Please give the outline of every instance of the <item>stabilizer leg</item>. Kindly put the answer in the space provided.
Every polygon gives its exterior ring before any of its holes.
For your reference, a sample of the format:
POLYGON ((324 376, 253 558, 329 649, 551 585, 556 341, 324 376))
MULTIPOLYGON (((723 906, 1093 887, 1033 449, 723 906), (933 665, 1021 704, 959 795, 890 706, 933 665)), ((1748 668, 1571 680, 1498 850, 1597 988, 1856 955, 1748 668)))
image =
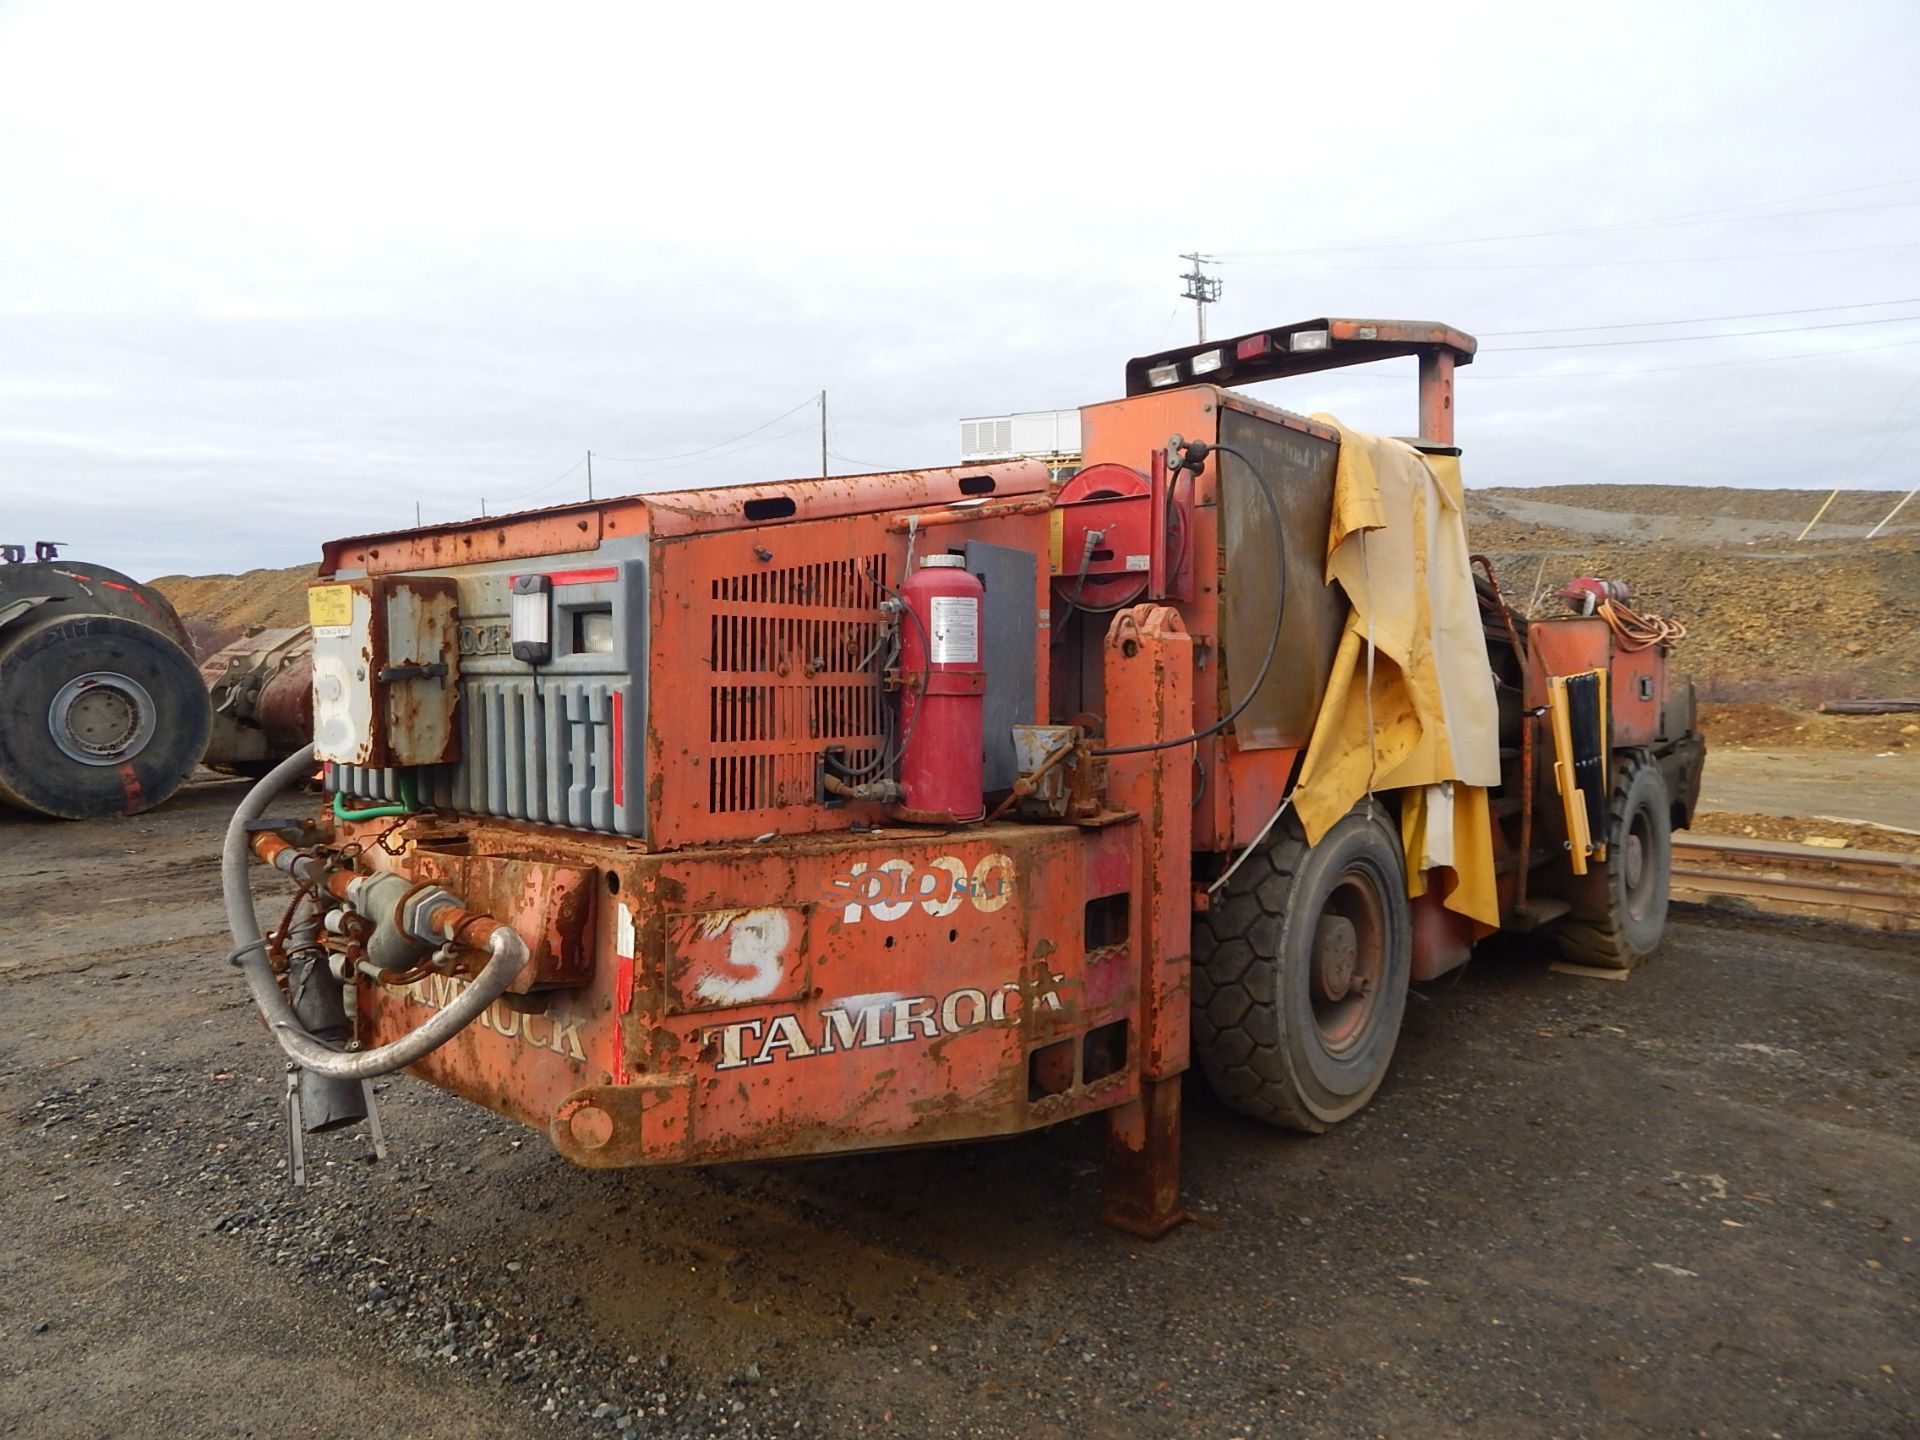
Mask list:
POLYGON ((1108 1111, 1108 1130, 1104 1175, 1104 1200, 1101 1219, 1110 1226, 1145 1239, 1157 1240, 1189 1218, 1180 1208, 1181 1076, 1176 1074, 1160 1080, 1143 1080, 1140 1099, 1108 1111))

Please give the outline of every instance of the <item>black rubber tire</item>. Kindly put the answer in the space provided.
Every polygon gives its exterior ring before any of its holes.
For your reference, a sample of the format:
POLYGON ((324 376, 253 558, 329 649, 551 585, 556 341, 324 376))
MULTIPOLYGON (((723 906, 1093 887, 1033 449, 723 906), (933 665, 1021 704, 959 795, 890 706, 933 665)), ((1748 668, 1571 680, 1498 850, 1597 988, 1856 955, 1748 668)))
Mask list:
POLYGON ((27 621, 0 638, 0 799, 26 810, 56 818, 85 819, 141 812, 168 799, 193 771, 207 744, 211 722, 210 700, 193 660, 171 638, 144 624, 112 615, 53 613, 27 621), (135 681, 151 700, 152 732, 109 763, 87 763, 68 755, 56 744, 49 727, 49 709, 69 680, 100 671, 135 681))
POLYGON ((1573 914, 1553 927, 1553 940, 1567 960, 1596 968, 1625 971, 1634 969, 1655 951, 1663 935, 1669 906, 1671 875, 1671 797, 1658 763, 1633 751, 1615 757, 1615 777, 1609 804, 1608 859, 1590 871, 1584 897, 1573 914), (1629 863, 1629 846, 1637 841, 1640 850, 1638 884, 1631 883, 1634 865, 1629 863))
POLYGON ((1246 1115, 1311 1133, 1323 1132, 1363 1107, 1383 1082, 1396 1046, 1405 1007, 1411 960, 1411 921, 1401 840, 1390 807, 1376 799, 1371 819, 1364 802, 1310 847, 1291 814, 1261 850, 1249 857, 1194 925, 1192 1034, 1194 1055, 1211 1087, 1224 1104, 1246 1115), (1330 896, 1354 896, 1356 886, 1377 894, 1377 975, 1371 1000, 1352 1039, 1331 1048, 1316 1017, 1312 975, 1315 934, 1330 896))

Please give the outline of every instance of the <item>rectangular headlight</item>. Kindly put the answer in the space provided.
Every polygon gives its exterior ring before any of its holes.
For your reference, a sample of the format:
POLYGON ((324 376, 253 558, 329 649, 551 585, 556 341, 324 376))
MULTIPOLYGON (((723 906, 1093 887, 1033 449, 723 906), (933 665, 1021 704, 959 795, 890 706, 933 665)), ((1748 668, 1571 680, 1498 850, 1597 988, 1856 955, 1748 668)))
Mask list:
POLYGON ((510 607, 510 650, 514 659, 537 667, 549 663, 552 657, 551 618, 551 580, 546 574, 525 574, 512 577, 510 607))
POLYGON ((1154 388, 1162 388, 1179 383, 1180 375, 1177 363, 1167 363, 1149 368, 1147 375, 1149 385, 1154 388))
POLYGON ((1222 368, 1223 356, 1219 348, 1192 356, 1190 361, 1192 373, 1196 376, 1217 372, 1222 368))
POLYGON ((1330 349, 1330 333, 1325 331, 1292 332, 1289 336, 1289 350, 1294 352, 1324 351, 1330 349))

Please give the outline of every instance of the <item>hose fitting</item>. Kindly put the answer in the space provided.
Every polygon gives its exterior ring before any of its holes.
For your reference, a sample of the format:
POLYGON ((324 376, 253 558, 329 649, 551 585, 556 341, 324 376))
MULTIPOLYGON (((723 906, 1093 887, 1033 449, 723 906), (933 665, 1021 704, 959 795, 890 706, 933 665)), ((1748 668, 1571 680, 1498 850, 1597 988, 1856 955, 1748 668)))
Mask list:
POLYGON ((512 926, 465 911, 455 903, 415 907, 423 944, 454 940, 489 951, 487 963, 450 1003, 404 1037, 369 1052, 343 1052, 306 1030, 290 1006, 266 955, 249 883, 248 862, 250 853, 304 881, 325 884, 328 892, 343 900, 347 889, 364 878, 348 872, 327 872, 322 861, 267 833, 252 837, 248 827, 265 814, 285 789, 311 771, 314 761, 311 745, 284 760, 246 795, 229 823, 222 851, 222 887, 236 963, 245 976, 252 998, 284 1053, 297 1065, 333 1079, 362 1080, 397 1071, 418 1061, 475 1021, 507 989, 529 961, 528 949, 512 926))

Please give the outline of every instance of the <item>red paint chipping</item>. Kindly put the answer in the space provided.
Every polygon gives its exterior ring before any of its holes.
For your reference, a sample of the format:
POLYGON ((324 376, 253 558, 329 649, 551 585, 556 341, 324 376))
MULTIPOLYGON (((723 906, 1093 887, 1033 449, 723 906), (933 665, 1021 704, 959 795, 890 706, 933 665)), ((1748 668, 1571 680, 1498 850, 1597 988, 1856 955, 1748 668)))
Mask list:
POLYGON ((126 806, 126 813, 135 813, 144 807, 144 791, 136 769, 131 762, 123 762, 118 768, 117 772, 126 806))
POLYGON ((616 806, 624 806, 624 763, 623 758, 624 738, 623 695, 617 691, 612 696, 611 738, 612 756, 612 797, 616 806))

